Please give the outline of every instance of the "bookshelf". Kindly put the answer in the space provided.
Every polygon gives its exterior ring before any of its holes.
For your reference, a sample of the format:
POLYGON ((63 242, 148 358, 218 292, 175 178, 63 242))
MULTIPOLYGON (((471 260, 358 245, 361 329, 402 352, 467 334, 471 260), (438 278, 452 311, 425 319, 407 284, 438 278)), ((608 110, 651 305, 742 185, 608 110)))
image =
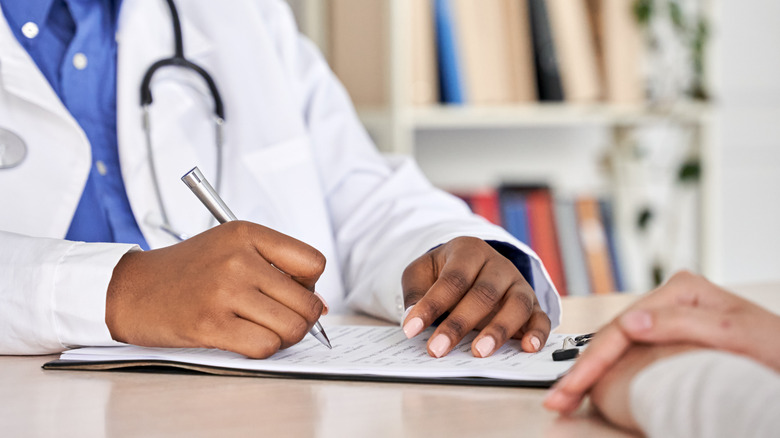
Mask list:
MULTIPOLYGON (((634 195, 630 187, 636 184, 632 166, 636 133, 641 129, 658 125, 675 126, 688 132, 693 153, 703 169, 697 188, 697 271, 709 275, 715 265, 718 247, 715 215, 717 200, 712 188, 716 186, 715 164, 718 158, 710 146, 710 106, 704 103, 686 102, 658 105, 638 103, 619 104, 600 101, 588 103, 556 102, 536 102, 490 105, 417 105, 412 102, 410 78, 412 45, 410 27, 413 0, 363 0, 381 8, 381 22, 372 23, 376 39, 384 48, 378 61, 384 66, 382 78, 381 103, 357 104, 358 115, 381 151, 391 154, 419 155, 419 133, 470 130, 494 131, 534 129, 560 130, 593 129, 605 130, 610 141, 605 154, 612 162, 608 195, 614 199, 615 221, 622 230, 631 230, 636 212, 630 198, 634 195)), ((318 45, 330 61, 333 53, 330 35, 330 7, 334 0, 288 0, 294 8, 301 30, 318 45)), ((641 282, 630 287, 647 288, 641 282)))

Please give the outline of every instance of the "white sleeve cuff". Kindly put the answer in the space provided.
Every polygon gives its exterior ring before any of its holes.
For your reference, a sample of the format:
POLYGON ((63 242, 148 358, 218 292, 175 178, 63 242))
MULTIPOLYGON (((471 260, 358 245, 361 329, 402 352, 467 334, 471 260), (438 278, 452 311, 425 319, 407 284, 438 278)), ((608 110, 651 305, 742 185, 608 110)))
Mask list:
POLYGON ((112 277, 114 268, 122 256, 128 252, 141 249, 136 245, 74 242, 70 249, 64 254, 57 265, 54 280, 54 286, 52 298, 53 322, 60 341, 64 347, 117 345, 112 339, 105 322, 106 295, 109 283, 112 277))

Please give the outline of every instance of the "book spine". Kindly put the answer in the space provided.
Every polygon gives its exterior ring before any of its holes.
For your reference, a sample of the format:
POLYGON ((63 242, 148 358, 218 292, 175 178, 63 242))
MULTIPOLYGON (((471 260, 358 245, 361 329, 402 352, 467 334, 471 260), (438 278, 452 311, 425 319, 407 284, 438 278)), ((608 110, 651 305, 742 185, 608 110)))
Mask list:
POLYGON ((464 104, 465 98, 460 57, 458 51, 457 32, 450 2, 449 0, 435 0, 434 9, 436 28, 436 35, 439 72, 440 95, 442 103, 451 104, 464 104))
POLYGON ((539 100, 544 101, 562 101, 564 97, 562 87, 557 57, 554 44, 546 7, 545 0, 529 0, 529 14, 531 18, 531 23, 534 51, 534 59, 536 67, 536 77, 539 100))

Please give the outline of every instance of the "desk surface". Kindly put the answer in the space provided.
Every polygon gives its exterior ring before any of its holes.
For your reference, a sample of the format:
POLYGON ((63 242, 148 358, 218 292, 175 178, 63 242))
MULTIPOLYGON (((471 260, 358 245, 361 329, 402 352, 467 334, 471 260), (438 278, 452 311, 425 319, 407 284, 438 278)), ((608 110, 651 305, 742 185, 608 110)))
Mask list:
MULTIPOLYGON (((0 429, 4 436, 186 436, 190 437, 252 435, 274 437, 293 436, 352 437, 518 436, 580 436, 617 437, 626 434, 611 428, 584 407, 570 418, 562 418, 541 408, 545 390, 436 385, 346 382, 228 377, 188 374, 124 372, 45 371, 40 366, 56 356, 13 357, 0 355, 0 429)), ((564 322, 559 332, 586 332, 595 330, 635 299, 635 294, 564 298, 564 322)), ((780 288, 768 286, 737 288, 741 294, 780 312, 780 288)), ((329 322, 376 323, 367 318, 344 317, 329 322)))

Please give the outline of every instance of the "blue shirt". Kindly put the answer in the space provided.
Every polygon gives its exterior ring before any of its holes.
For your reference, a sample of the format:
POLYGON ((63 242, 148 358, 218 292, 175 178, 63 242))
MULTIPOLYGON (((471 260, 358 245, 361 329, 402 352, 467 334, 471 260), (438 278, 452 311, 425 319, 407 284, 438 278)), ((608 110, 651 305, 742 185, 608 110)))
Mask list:
POLYGON ((88 180, 66 236, 70 240, 105 242, 136 243, 148 250, 147 244, 133 216, 119 166, 116 118, 116 85, 117 47, 115 38, 120 0, 0 0, 4 15, 17 39, 30 55, 63 103, 85 132, 92 148, 92 164, 88 180))

